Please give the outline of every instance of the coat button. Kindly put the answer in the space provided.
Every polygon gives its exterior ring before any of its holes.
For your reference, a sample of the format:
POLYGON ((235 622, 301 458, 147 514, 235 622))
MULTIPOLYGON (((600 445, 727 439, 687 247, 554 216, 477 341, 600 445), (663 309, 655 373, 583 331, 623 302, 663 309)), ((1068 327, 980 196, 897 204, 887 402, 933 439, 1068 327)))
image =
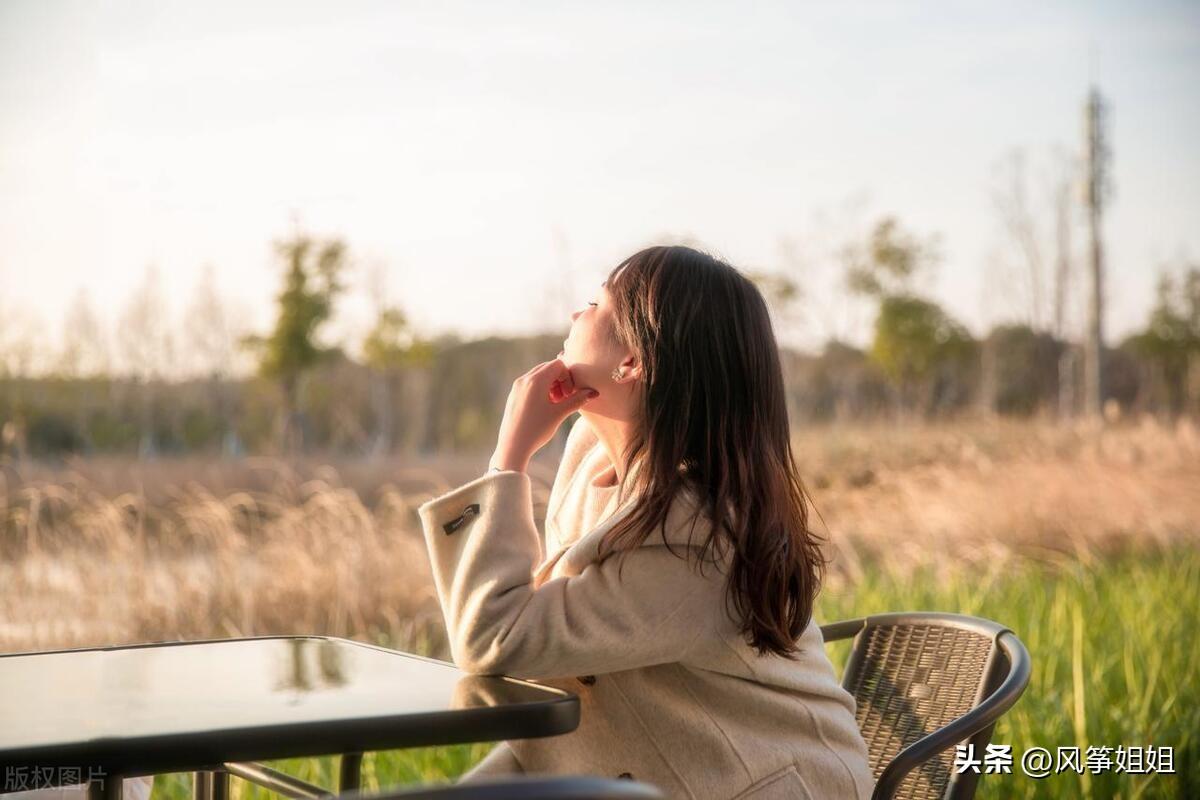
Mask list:
POLYGON ((632 780, 633 778, 632 774, 628 772, 624 772, 617 776, 620 779, 627 779, 632 780))
POLYGON ((582 684, 588 686, 594 685, 598 681, 594 675, 585 675, 576 679, 582 684))
POLYGON ((465 507, 461 515, 456 518, 451 520, 443 525, 444 532, 448 535, 453 533, 466 522, 469 517, 480 513, 480 505, 476 502, 465 507))

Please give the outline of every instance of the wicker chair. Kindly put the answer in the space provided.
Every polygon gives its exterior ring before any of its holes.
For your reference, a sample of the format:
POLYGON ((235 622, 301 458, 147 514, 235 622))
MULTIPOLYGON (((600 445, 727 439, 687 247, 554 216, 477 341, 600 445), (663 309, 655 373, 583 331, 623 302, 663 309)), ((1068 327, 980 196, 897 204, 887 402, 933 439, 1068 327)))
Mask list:
POLYGON ((990 620, 956 614, 933 612, 898 612, 841 621, 821 626, 826 642, 854 637, 853 647, 845 669, 842 684, 857 700, 856 719, 868 746, 871 767, 876 779, 875 800, 894 799, 963 800, 974 796, 979 774, 972 771, 953 773, 954 744, 973 743, 976 759, 982 756, 991 737, 995 721, 1014 704, 1030 681, 1031 663, 1028 651, 1012 631, 990 620))

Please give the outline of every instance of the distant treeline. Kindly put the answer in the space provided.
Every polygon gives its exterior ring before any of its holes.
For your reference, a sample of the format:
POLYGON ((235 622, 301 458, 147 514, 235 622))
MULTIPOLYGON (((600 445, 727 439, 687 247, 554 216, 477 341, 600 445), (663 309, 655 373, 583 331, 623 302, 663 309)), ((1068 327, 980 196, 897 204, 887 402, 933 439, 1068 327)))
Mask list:
MULTIPOLYGON (((532 364, 552 357, 562 341, 558 334, 516 339, 435 340, 427 363, 383 370, 359 363, 339 353, 310 368, 297 387, 295 421, 304 450, 350 454, 431 453, 485 449, 493 445, 511 381, 532 364)), ((278 383, 262 377, 160 383, 101 377, 81 379, 0 377, 0 423, 4 454, 45 457, 72 454, 254 454, 279 452, 284 403, 278 383)), ((819 354, 782 351, 788 399, 794 424, 863 420, 899 414, 928 418, 985 412, 1009 415, 1069 416, 1082 412, 1082 356, 1078 348, 1023 326, 998 327, 981 341, 968 340, 960 352, 907 392, 890 380, 868 351, 833 342, 819 354)), ((1200 360, 1193 356, 1184 371, 1171 372, 1133 337, 1106 353, 1106 393, 1110 409, 1159 415, 1200 414, 1200 360)))
MULTIPOLYGON (((118 377, 94 359, 86 370, 83 355, 99 336, 85 313, 72 327, 59 372, 34 376, 0 351, 0 456, 114 453, 291 453, 314 451, 353 454, 436 453, 491 448, 513 379, 558 351, 563 331, 535 337, 465 341, 452 335, 427 340, 413 329, 401 308, 381 304, 375 325, 359 344, 323 345, 318 333, 334 314, 348 252, 341 239, 318 240, 299 232, 275 244, 284 272, 273 325, 267 333, 235 335, 218 296, 203 290, 187 319, 189 351, 203 356, 205 379, 167 379, 176 356, 157 297, 147 289, 136 294, 118 329, 129 371, 118 377), (251 353, 258 366, 254 377, 235 378, 229 362, 238 351, 251 353)), ((876 306, 871 344, 864 350, 831 340, 819 354, 782 351, 789 412, 797 424, 899 417, 939 418, 966 413, 1074 417, 1085 408, 1082 346, 1038 326, 1020 324, 995 327, 980 341, 948 311, 917 290, 917 279, 938 261, 936 240, 924 241, 903 229, 894 218, 883 218, 866 239, 844 249, 845 289, 876 306)), ((1200 414, 1200 265, 1190 265, 1177 275, 1162 273, 1146 327, 1103 353, 1103 388, 1099 400, 1106 413, 1148 413, 1170 417, 1200 414)), ((787 274, 749 273, 777 313, 804 301, 803 284, 787 274)))

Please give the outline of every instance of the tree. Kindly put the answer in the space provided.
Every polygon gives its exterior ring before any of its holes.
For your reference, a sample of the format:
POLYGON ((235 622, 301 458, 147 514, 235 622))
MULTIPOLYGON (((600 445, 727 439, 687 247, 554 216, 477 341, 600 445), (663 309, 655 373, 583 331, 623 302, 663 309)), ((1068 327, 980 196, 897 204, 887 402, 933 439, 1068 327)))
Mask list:
POLYGON ((265 337, 253 336, 243 337, 244 344, 255 351, 259 358, 259 373, 264 377, 278 381, 283 401, 283 413, 280 438, 283 449, 293 452, 303 447, 303 434, 298 414, 300 382, 306 372, 323 359, 329 357, 337 348, 323 348, 318 341, 319 330, 332 316, 335 298, 345 289, 338 279, 346 264, 346 247, 340 239, 317 240, 297 230, 292 237, 275 243, 276 253, 285 265, 284 286, 277 298, 277 317, 272 332, 265 337))
POLYGON ((157 267, 149 266, 146 270, 142 283, 131 295, 122 312, 117 333, 117 341, 123 358, 125 370, 135 378, 146 381, 162 377, 174 364, 175 344, 165 313, 165 300, 157 267))
POLYGON ((42 366, 38 344, 43 337, 42 331, 46 329, 45 323, 36 312, 26 307, 17 306, 5 309, 0 305, 0 376, 23 378, 38 372, 42 366))
POLYGON ((159 448, 154 429, 154 420, 157 407, 157 385, 174 362, 174 342, 167 320, 164 298, 157 269, 151 265, 147 269, 142 283, 131 296, 122 313, 117 333, 117 342, 123 357, 125 368, 138 385, 141 403, 139 455, 152 456, 159 448))
POLYGON ((1071 193, 1078 179, 1079 167, 1075 158, 1060 147, 1032 163, 1024 149, 1013 149, 997 162, 993 169, 991 199, 997 222, 1007 244, 1006 250, 1015 257, 1015 264, 999 253, 998 260, 1003 271, 1013 274, 1004 276, 1005 281, 1023 291, 1021 318, 1035 332, 1050 331, 1057 338, 1064 337, 1072 266, 1072 218, 1077 214, 1071 193))
POLYGON ((902 406, 910 408, 919 403, 927 411, 932 410, 937 399, 938 378, 948 379, 947 371, 966 364, 973 353, 974 341, 965 327, 951 317, 937 304, 911 295, 890 295, 882 298, 870 353, 872 359, 899 390, 902 406))
POLYGON ((1161 271, 1157 287, 1157 299, 1145 330, 1128 338, 1124 345, 1150 364, 1154 374, 1152 381, 1162 387, 1165 394, 1167 409, 1172 416, 1180 413, 1192 398, 1192 374, 1200 360, 1200 266, 1189 266, 1177 280, 1167 271, 1161 271))
POLYGON ((364 360, 373 373, 373 396, 378 424, 372 450, 376 455, 386 451, 392 446, 394 433, 393 399, 398 389, 397 385, 403 370, 409 367, 426 367, 431 363, 434 351, 433 344, 417 335, 412 329, 405 314, 397 307, 385 306, 379 312, 374 326, 364 340, 362 348, 364 360))
POLYGON ((58 361, 59 372, 70 379, 99 376, 108 372, 109 366, 103 328, 91 305, 87 291, 79 290, 63 322, 63 341, 58 361))
POLYGON ((879 299, 890 296, 912 294, 917 276, 940 261, 938 237, 934 236, 925 241, 903 231, 894 217, 884 217, 875 225, 865 244, 851 243, 844 248, 842 255, 847 287, 852 293, 879 299))
POLYGON ((221 428, 222 450, 228 455, 240 453, 242 448, 233 422, 233 404, 228 382, 236 354, 239 337, 235 330, 228 299, 221 296, 217 288, 213 269, 210 264, 204 268, 193 292, 192 300, 184 316, 184 334, 192 369, 208 378, 210 399, 221 428))
POLYGON ((973 351, 974 342, 965 328, 935 303, 917 296, 913 288, 918 277, 935 265, 940 257, 936 236, 924 241, 904 231, 893 217, 885 217, 877 223, 864 244, 853 244, 844 251, 845 279, 851 292, 877 300, 879 305, 869 356, 894 385, 900 408, 911 408, 919 402, 927 412, 934 408, 939 384, 946 380, 948 370, 962 366, 973 351))
POLYGON ((218 378, 227 377, 237 351, 238 335, 235 331, 228 299, 221 296, 217 288, 213 267, 209 264, 202 271, 192 292, 192 299, 185 312, 184 319, 184 333, 189 365, 197 374, 218 378))
POLYGON ((45 326, 35 313, 23 306, 4 308, 4 297, 0 294, 0 383, 4 390, 0 395, 0 400, 6 400, 8 419, 0 423, 0 454, 11 453, 19 459, 25 454, 28 438, 28 422, 33 412, 39 405, 37 391, 27 379, 38 370, 39 353, 37 345, 45 326))
MULTIPOLYGON (((813 210, 807 222, 799 222, 796 232, 781 236, 776 244, 780 279, 794 285, 794 292, 781 282, 763 288, 769 299, 782 305, 781 321, 795 337, 793 341, 810 350, 820 350, 828 341, 849 342, 861 325, 861 314, 865 310, 862 298, 848 293, 843 274, 843 257, 848 248, 847 243, 856 243, 861 236, 863 209, 868 200, 863 192, 848 197, 832 209, 820 208, 813 210), (786 295, 780 298, 780 289, 786 295)), ((786 338, 781 330, 781 342, 786 338)))
POLYGON ((79 449, 90 451, 94 445, 90 434, 92 411, 98 390, 110 389, 108 356, 103 328, 91 305, 86 291, 79 290, 63 321, 62 344, 56 364, 58 374, 72 381, 74 401, 68 414, 73 420, 72 439, 79 449))
POLYGON ((1063 342, 1045 331, 1037 331, 1025 324, 1008 324, 994 327, 981 343, 983 368, 982 403, 988 412, 1030 416, 1044 408, 1054 408, 1060 381, 1060 365, 1065 348, 1063 342))

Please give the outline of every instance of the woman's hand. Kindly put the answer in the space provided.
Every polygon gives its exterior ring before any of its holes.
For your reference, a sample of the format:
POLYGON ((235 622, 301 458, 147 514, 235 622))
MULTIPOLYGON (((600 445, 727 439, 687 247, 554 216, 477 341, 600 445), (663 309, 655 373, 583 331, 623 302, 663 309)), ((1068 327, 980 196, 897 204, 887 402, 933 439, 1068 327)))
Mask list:
POLYGON ((563 361, 557 358, 536 366, 514 381, 507 402, 498 437, 497 446, 488 467, 508 470, 525 471, 533 454, 549 442, 564 419, 600 393, 592 389, 577 388, 569 370, 563 361))

